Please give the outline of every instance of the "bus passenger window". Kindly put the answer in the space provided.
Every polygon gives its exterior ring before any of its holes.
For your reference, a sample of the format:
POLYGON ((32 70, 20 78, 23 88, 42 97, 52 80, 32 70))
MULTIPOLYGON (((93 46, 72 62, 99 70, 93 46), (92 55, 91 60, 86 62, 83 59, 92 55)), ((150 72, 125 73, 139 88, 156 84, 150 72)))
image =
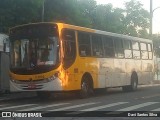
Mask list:
POLYGON ((107 58, 111 57, 111 58, 115 57, 114 49, 113 44, 113 39, 111 37, 105 36, 103 39, 104 49, 105 53, 105 57, 109 57, 107 58))
POLYGON ((93 56, 100 57, 104 56, 103 55, 103 51, 102 42, 102 38, 99 36, 93 35, 92 38, 92 48, 93 56))
POLYGON ((91 56, 91 46, 90 39, 90 35, 86 33, 82 33, 80 32, 78 33, 78 37, 79 51, 79 55, 82 56, 91 56))
POLYGON ((80 45, 79 47, 80 55, 83 56, 87 56, 87 52, 88 50, 86 49, 88 48, 83 45, 80 45))
POLYGON ((129 40, 123 40, 124 50, 125 58, 132 58, 132 52, 131 45, 131 41, 129 40))
POLYGON ((148 59, 148 57, 147 44, 145 43, 140 43, 141 49, 141 55, 142 59, 148 59))
POLYGON ((139 42, 135 41, 132 41, 132 45, 133 53, 133 58, 136 59, 140 59, 141 58, 140 55, 140 51, 139 42))
POLYGON ((120 38, 114 38, 115 52, 115 56, 118 58, 124 58, 124 51, 122 41, 120 38))

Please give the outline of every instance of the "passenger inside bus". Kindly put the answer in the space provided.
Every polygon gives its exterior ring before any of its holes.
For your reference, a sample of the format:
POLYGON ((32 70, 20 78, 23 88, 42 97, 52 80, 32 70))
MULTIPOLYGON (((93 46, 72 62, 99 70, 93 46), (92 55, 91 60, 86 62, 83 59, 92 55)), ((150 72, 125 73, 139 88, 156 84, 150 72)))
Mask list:
POLYGON ((31 54, 29 64, 30 62, 30 67, 32 67, 32 68, 36 66, 37 62, 36 58, 36 54, 32 52, 31 54))
POLYGON ((37 61, 37 65, 45 65, 46 61, 49 61, 49 57, 48 59, 49 55, 49 50, 45 49, 39 57, 37 61))

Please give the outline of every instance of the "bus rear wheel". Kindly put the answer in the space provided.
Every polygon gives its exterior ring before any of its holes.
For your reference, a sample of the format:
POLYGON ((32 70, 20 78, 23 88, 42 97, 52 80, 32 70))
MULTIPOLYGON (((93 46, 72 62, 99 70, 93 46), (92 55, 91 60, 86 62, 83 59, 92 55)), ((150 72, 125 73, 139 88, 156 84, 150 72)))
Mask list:
POLYGON ((131 92, 132 91, 136 91, 137 89, 138 83, 138 79, 137 75, 133 75, 131 78, 131 85, 129 87, 131 92))
POLYGON ((86 98, 93 94, 93 87, 92 82, 89 76, 84 76, 82 80, 80 94, 80 98, 86 98))
POLYGON ((125 92, 130 91, 136 91, 137 89, 138 83, 138 79, 137 74, 132 74, 131 79, 131 85, 127 86, 124 86, 122 87, 123 91, 127 91, 125 92))

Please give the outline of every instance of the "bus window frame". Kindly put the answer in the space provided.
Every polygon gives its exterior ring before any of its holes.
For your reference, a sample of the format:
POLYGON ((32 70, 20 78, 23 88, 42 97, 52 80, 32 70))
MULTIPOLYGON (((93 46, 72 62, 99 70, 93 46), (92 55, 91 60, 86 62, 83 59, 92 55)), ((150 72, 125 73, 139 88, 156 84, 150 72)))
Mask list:
POLYGON ((112 36, 107 35, 104 35, 103 34, 102 39, 103 53, 104 51, 103 55, 104 53, 104 58, 115 58, 115 52, 114 41, 112 37, 112 36), (106 52, 105 47, 106 49, 105 45, 105 41, 108 41, 104 38, 108 38, 106 39, 110 38, 112 42, 113 46, 109 48, 114 50, 112 51, 113 53, 113 57, 109 56, 106 56, 106 52))
POLYGON ((151 51, 148 50, 148 56, 148 60, 152 60, 153 58, 153 44, 149 43, 147 43, 147 49, 148 49, 148 45, 150 45, 151 49, 151 51), (149 58, 149 53, 152 53, 152 57, 151 55, 152 58, 149 58))
POLYGON ((127 59, 133 59, 133 55, 132 42, 130 39, 123 39, 123 44, 124 52, 124 58, 127 59), (127 57, 125 57, 125 50, 131 50, 131 56, 132 54, 131 58, 127 57), (131 48, 129 49, 125 49, 124 44, 125 42, 124 41, 129 41, 130 45, 131 48))
POLYGON ((146 42, 139 42, 140 45, 141 57, 142 60, 148 60, 149 58, 148 43, 146 42), (147 58, 142 58, 142 54, 144 54, 141 52, 147 52, 147 56, 148 54, 147 58), (146 44, 146 50, 142 50, 142 48, 141 44, 146 44))
POLYGON ((133 59, 137 60, 141 60, 141 58, 142 60, 141 55, 140 42, 137 40, 131 40, 132 46, 133 59), (140 54, 139 58, 135 58, 134 55, 134 51, 139 51, 140 53, 140 54), (137 42, 139 47, 139 50, 133 48, 133 42, 137 42))
POLYGON ((112 37, 113 41, 113 43, 115 54, 115 58, 118 59, 125 59, 124 48, 123 43, 123 39, 120 37, 112 37), (116 51, 117 53, 116 48, 115 41, 117 41, 120 40, 121 42, 122 47, 121 45, 122 48, 119 48, 119 50, 123 50, 123 54, 122 52, 123 56, 124 57, 117 57, 116 53, 117 55, 116 51))
MULTIPOLYGON (((91 44, 91 48, 92 52, 91 50, 91 56, 97 58, 104 58, 104 51, 103 47, 104 49, 103 45, 104 47, 103 42, 103 36, 99 34, 90 34, 91 40, 90 38, 91 44), (98 56, 97 54, 97 56, 93 54, 94 50, 93 52, 93 39, 91 38, 95 37, 95 36, 100 38, 101 42, 101 44, 102 50, 101 48, 102 55, 100 56, 101 55, 98 56)), ((99 48, 99 50, 100 50, 100 49, 99 48)))
MULTIPOLYGON (((77 46, 78 53, 80 57, 92 57, 92 42, 91 42, 91 33, 88 32, 84 32, 84 31, 77 31, 77 44, 78 46, 77 46), (80 45, 82 45, 82 44, 80 44, 80 42, 79 42, 79 34, 85 34, 85 35, 88 35, 89 38, 89 44, 85 44, 85 45, 90 45, 90 54, 82 55, 82 54, 80 54, 80 45)), ((83 45, 84 45, 84 44, 83 45)))

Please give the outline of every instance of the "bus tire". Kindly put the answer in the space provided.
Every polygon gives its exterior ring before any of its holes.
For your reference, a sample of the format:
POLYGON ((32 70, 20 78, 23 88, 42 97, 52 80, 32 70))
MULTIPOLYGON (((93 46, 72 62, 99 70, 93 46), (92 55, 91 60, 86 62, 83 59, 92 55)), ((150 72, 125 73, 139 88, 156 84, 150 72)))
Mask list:
POLYGON ((43 99, 49 99, 51 95, 52 94, 48 91, 38 91, 36 92, 38 97, 38 98, 43 99))
POLYGON ((87 75, 86 75, 82 77, 81 87, 80 94, 80 98, 86 98, 93 94, 93 85, 91 77, 87 75))
POLYGON ((126 92, 135 91, 137 90, 138 82, 138 78, 136 73, 134 72, 131 76, 131 84, 128 86, 124 86, 123 85, 122 90, 126 92))
POLYGON ((136 73, 133 73, 131 76, 131 85, 129 87, 130 91, 136 91, 138 86, 138 77, 136 73))

